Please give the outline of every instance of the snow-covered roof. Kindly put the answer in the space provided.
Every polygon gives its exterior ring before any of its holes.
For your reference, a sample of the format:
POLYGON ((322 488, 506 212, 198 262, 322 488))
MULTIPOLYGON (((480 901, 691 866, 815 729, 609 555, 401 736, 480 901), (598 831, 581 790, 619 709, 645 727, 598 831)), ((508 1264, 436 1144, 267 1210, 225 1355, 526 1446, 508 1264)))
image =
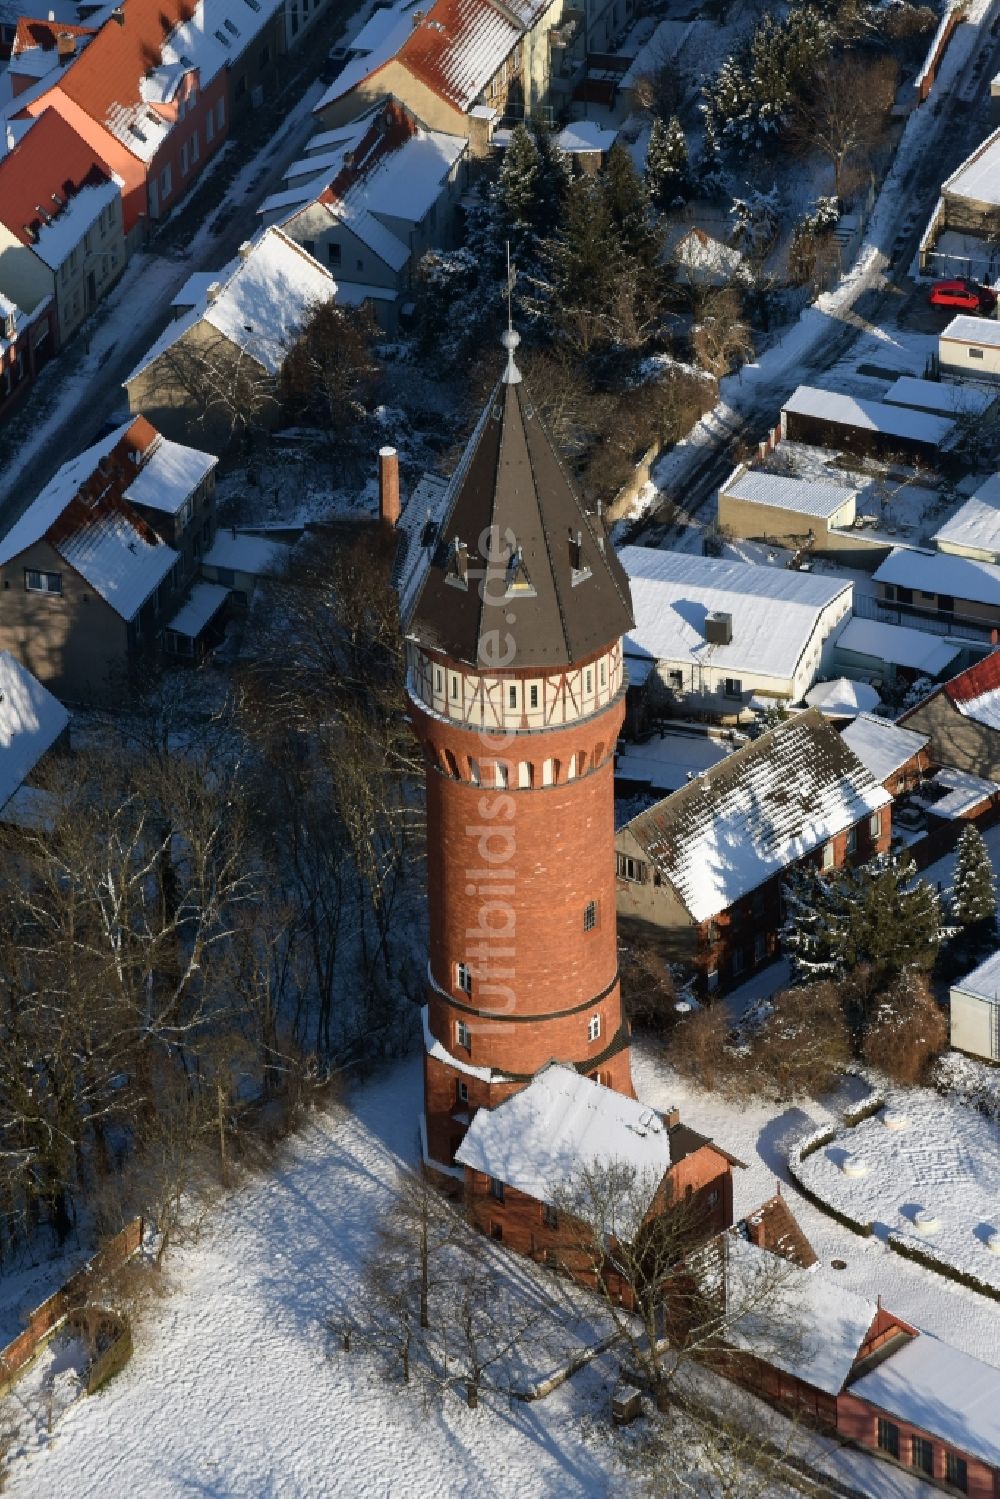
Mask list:
POLYGON ((972 719, 991 729, 1000 729, 1000 651, 994 651, 944 684, 941 690, 957 711, 964 716, 972 719))
POLYGON ((136 476, 125 491, 125 497, 134 503, 172 515, 176 514, 196 488, 217 465, 218 460, 216 456, 165 438, 160 435, 136 476))
POLYGON ((213 284, 225 279, 234 267, 236 262, 232 262, 222 270, 192 272, 171 301, 170 306, 185 311, 205 302, 208 288, 213 284))
POLYGON ((939 547, 944 543, 1000 554, 1000 476, 993 476, 973 494, 961 504, 951 517, 934 533, 932 539, 939 547))
POLYGON ((289 553, 289 547, 260 537, 220 530, 202 560, 203 565, 224 568, 254 576, 271 573, 279 569, 289 553))
POLYGON ((814 708, 787 720, 727 757, 712 769, 633 819, 625 828, 680 897, 692 917, 699 922, 710 920, 778 873, 817 850, 830 839, 891 802, 889 795, 831 725, 814 708))
POLYGON ((32 250, 51 270, 56 271, 83 239, 85 234, 96 221, 107 206, 121 197, 121 179, 116 176, 102 183, 84 186, 71 197, 57 215, 48 222, 40 221, 37 236, 31 246, 32 250))
POLYGON ((558 149, 567 154, 577 154, 602 153, 610 151, 618 135, 617 129, 608 128, 593 120, 577 120, 565 126, 556 137, 555 143, 558 149))
POLYGON ((53 543, 61 555, 124 620, 130 621, 179 560, 179 554, 161 541, 146 527, 139 528, 130 515, 113 506, 81 518, 79 523, 53 543))
POLYGON ((853 1395, 929 1433, 959 1452, 975 1456, 995 1468, 1000 1454, 1000 1369, 982 1362, 923 1331, 851 1386, 853 1395))
POLYGON ((401 294, 397 289, 358 282, 337 279, 337 301, 340 306, 360 306, 367 302, 375 302, 392 303, 398 300, 401 294))
POLYGON ((834 1283, 817 1269, 805 1270, 735 1234, 728 1235, 727 1275, 730 1306, 747 1308, 727 1331, 727 1340, 833 1397, 841 1392, 878 1312, 877 1303, 834 1283))
POLYGON ((219 584, 200 581, 194 583, 188 596, 181 608, 169 622, 167 628, 176 633, 195 639, 221 609, 229 595, 230 590, 219 584))
POLYGON ((274 225, 263 230, 238 258, 212 302, 204 294, 190 312, 168 325, 123 383, 128 384, 178 341, 197 321, 206 321, 272 375, 276 375, 314 305, 334 298, 337 286, 330 274, 274 225))
POLYGON ((739 276, 745 269, 745 260, 738 248, 726 244, 697 226, 686 229, 673 245, 672 258, 691 280, 727 283, 739 276))
POLYGON ((946 669, 960 653, 961 647, 925 631, 852 616, 836 639, 838 649, 877 659, 885 663, 915 670, 922 674, 934 677, 946 669))
POLYGON ((940 552, 932 553, 896 547, 873 574, 876 582, 904 587, 935 595, 944 594, 957 599, 1000 605, 1000 566, 973 559, 940 552))
POLYGON ((406 265, 410 254, 409 246, 402 241, 365 207, 363 195, 356 199, 352 193, 345 201, 322 204, 330 217, 343 223, 365 246, 394 271, 399 271, 406 265))
POLYGON ((957 314, 940 334, 940 341, 949 340, 987 347, 1000 347, 1000 322, 994 319, 965 314, 957 314))
POLYGON ((969 996, 990 1003, 1000 1005, 1000 950, 977 967, 963 979, 956 981, 952 987, 969 996))
POLYGON ((400 602, 400 617, 406 622, 416 598, 420 583, 436 547, 447 506, 450 488, 447 480, 430 473, 424 473, 404 506, 397 528, 399 538, 394 568, 394 578, 400 602))
POLYGON ((868 684, 841 677, 833 680, 819 682, 805 694, 805 702, 811 707, 817 707, 825 716, 839 718, 852 717, 861 712, 869 712, 878 706, 879 698, 877 691, 868 684))
POLYGON ((979 203, 1000 205, 1000 131, 994 131, 943 183, 941 189, 942 195, 967 198, 979 203))
POLYGON ((50 692, 7 651, 0 653, 0 807, 5 806, 67 726, 70 715, 50 692))
POLYGON ((806 415, 825 421, 904 440, 917 441, 930 445, 942 446, 951 434, 954 425, 951 420, 879 402, 856 398, 845 393, 801 385, 782 407, 783 412, 806 415))
POLYGON ((829 520, 855 497, 858 492, 854 488, 785 476, 766 471, 754 470, 741 471, 740 467, 720 487, 719 493, 740 501, 777 508, 829 520))
POLYGON ((980 416, 996 401, 997 393, 968 383, 952 384, 905 375, 898 378, 886 393, 884 399, 887 403, 949 416, 965 415, 980 416))
POLYGON ((626 1207, 626 1221, 607 1222, 600 1226, 620 1240, 631 1240, 672 1162, 669 1131, 657 1110, 593 1081, 567 1065, 552 1062, 536 1075, 529 1085, 494 1108, 478 1110, 454 1159, 460 1164, 493 1177, 537 1200, 557 1207, 580 1201, 582 1215, 588 1219, 596 1206, 581 1189, 581 1174, 619 1166, 634 1174, 635 1189, 623 1192, 619 1211, 626 1207), (635 1219, 627 1212, 635 1207, 635 1219))
POLYGON ((626 657, 662 661, 698 661, 778 678, 791 678, 816 628, 822 611, 838 599, 849 608, 853 585, 845 578, 762 567, 629 545, 621 550, 620 559, 630 579, 635 625, 625 638, 626 657), (732 641, 727 645, 706 643, 705 616, 715 611, 732 615, 732 641))
POLYGON ((842 738, 876 781, 883 783, 925 747, 929 742, 927 736, 901 727, 889 720, 861 712, 843 731, 842 738))
POLYGON ((63 464, 0 541, 0 564, 7 563, 41 538, 58 518, 102 459, 108 456, 128 431, 132 418, 76 457, 63 464))
POLYGON ((1000 793, 1000 785, 994 782, 964 771, 950 767, 943 767, 936 772, 931 784, 946 789, 947 795, 930 803, 929 808, 936 816, 949 820, 958 820, 966 817, 984 802, 1000 793))
POLYGON ((391 18, 391 24, 367 36, 365 44, 366 50, 352 57, 326 90, 314 107, 314 113, 319 113, 363 82, 396 54, 414 27, 410 12, 419 0, 413 0, 413 4, 403 9, 387 11, 387 18, 391 18))

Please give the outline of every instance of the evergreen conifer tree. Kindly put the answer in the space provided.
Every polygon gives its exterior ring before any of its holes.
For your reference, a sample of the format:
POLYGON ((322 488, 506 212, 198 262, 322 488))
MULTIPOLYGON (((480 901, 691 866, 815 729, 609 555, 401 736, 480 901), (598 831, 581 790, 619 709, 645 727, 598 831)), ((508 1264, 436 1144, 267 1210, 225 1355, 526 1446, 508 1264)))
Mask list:
POLYGON ((649 195, 653 205, 664 211, 682 205, 691 194, 691 177, 687 139, 676 115, 666 122, 658 115, 653 122, 646 156, 645 177, 649 195))
POLYGON ((996 894, 993 868, 984 840, 976 827, 970 824, 963 831, 958 842, 952 893, 952 912, 957 923, 965 928, 992 925, 996 920, 996 894))

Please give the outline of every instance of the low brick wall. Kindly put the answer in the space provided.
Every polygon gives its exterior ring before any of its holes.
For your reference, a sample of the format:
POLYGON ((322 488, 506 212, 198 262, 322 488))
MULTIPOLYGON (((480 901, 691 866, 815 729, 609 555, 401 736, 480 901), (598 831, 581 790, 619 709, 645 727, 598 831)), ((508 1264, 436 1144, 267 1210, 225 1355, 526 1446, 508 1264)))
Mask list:
POLYGON ((82 1306, 88 1298, 90 1290, 102 1275, 114 1270, 136 1253, 142 1242, 144 1227, 142 1218, 136 1218, 105 1244, 90 1261, 66 1281, 62 1287, 29 1314, 27 1327, 0 1351, 0 1395, 6 1394, 31 1362, 40 1348, 73 1309, 82 1306))

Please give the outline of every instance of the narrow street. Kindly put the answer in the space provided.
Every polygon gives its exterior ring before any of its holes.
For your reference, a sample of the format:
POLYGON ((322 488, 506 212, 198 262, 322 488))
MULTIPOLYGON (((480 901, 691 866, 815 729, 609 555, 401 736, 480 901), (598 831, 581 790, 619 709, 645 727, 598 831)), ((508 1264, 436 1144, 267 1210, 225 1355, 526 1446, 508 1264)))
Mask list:
POLYGON ((241 120, 225 151, 143 249, 134 255, 117 286, 80 332, 48 366, 10 421, 0 431, 0 531, 6 531, 63 463, 93 442, 107 421, 128 409, 121 383, 172 317, 171 300, 192 273, 223 267, 257 228, 256 207, 280 183, 283 173, 318 127, 311 112, 324 87, 317 79, 327 51, 357 12, 352 0, 337 0, 300 51, 288 56, 279 94, 241 120))
MULTIPOLYGON (((978 42, 952 87, 944 86, 922 108, 935 114, 933 148, 923 151, 915 166, 894 190, 896 197, 890 226, 879 235, 879 250, 868 273, 859 281, 855 294, 829 318, 828 332, 813 350, 771 379, 741 382, 727 394, 728 419, 713 438, 702 443, 700 458, 687 467, 683 482, 671 492, 664 490, 647 517, 632 530, 628 539, 647 545, 667 545, 688 522, 704 516, 722 482, 735 465, 740 448, 761 438, 775 420, 782 404, 798 384, 818 378, 841 359, 865 331, 891 320, 906 324, 908 306, 923 316, 926 283, 915 283, 908 273, 944 180, 990 132, 989 80, 1000 71, 1000 41, 994 3, 979 28, 978 42)), ((942 328, 949 319, 941 315, 942 328)))

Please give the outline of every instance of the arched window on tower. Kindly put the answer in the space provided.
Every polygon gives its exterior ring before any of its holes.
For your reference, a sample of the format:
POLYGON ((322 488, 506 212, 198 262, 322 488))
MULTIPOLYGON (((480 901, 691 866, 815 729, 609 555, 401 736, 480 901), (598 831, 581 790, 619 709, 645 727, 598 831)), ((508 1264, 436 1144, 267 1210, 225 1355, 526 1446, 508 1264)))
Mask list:
POLYGON ((567 762, 566 779, 571 780, 576 777, 577 756, 573 753, 567 762))
POLYGON ((479 763, 475 758, 470 757, 468 762, 469 768, 469 778, 473 785, 481 785, 481 775, 479 763))
POLYGON ((441 751, 444 764, 445 771, 451 778, 458 779, 459 777, 458 765, 455 756, 449 749, 446 748, 441 751))
POLYGON ((555 775, 555 766, 556 762, 551 758, 547 758, 543 761, 542 768, 542 786, 549 786, 554 783, 555 775))
POLYGON ((508 785, 508 781, 509 771, 507 762, 503 761, 496 761, 493 766, 494 774, 494 785, 499 788, 505 789, 508 785))
POLYGON ((532 785, 532 768, 530 762, 520 762, 518 766, 518 787, 522 789, 530 789, 532 785))

